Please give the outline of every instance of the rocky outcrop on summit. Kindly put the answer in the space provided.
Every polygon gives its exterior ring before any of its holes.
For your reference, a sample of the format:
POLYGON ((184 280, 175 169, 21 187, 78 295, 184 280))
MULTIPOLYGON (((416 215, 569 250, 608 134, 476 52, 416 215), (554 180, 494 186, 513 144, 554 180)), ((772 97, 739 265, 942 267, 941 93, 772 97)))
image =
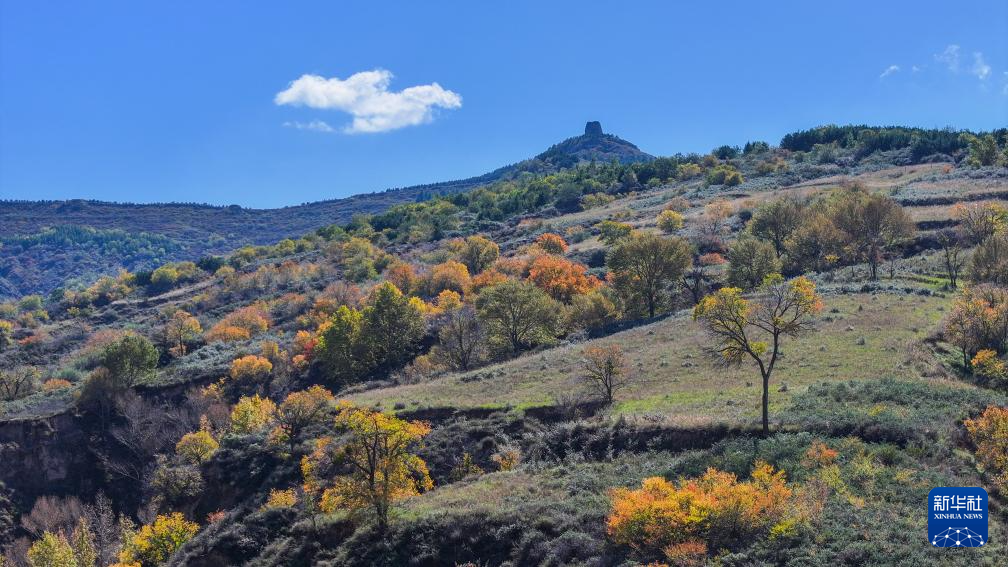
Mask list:
POLYGON ((569 167, 581 162, 589 162, 593 160, 599 162, 607 162, 614 159, 622 163, 646 162, 655 159, 652 155, 645 153, 632 143, 612 134, 605 134, 599 121, 588 121, 585 127, 585 131, 583 135, 570 138, 553 146, 535 158, 558 168, 569 167))

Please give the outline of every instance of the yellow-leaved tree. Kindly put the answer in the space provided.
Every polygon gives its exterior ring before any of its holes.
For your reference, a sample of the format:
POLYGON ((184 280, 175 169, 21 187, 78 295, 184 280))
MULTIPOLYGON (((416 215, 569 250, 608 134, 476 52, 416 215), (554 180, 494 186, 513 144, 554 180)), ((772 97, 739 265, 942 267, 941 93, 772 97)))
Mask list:
POLYGON ((779 357, 781 340, 785 337, 795 337, 811 329, 812 318, 823 308, 822 299, 816 292, 814 283, 805 276, 786 281, 777 274, 768 278, 755 294, 749 299, 744 298, 739 288, 723 288, 707 296, 694 308, 693 317, 703 325, 714 344, 710 350, 725 365, 736 366, 749 359, 758 365, 762 380, 762 425, 764 434, 769 433, 768 407, 770 378, 779 357))
POLYGON ((424 422, 402 420, 390 415, 355 406, 343 400, 339 405, 340 410, 335 419, 335 425, 349 435, 345 445, 336 447, 331 438, 323 438, 317 442, 315 451, 302 459, 301 466, 305 481, 304 488, 306 495, 320 495, 319 507, 323 512, 330 513, 338 509, 361 511, 369 508, 374 512, 379 529, 384 531, 387 526, 390 507, 394 501, 431 489, 433 485, 426 463, 414 452, 420 442, 432 429, 424 422), (326 469, 334 462, 338 462, 349 469, 350 473, 326 480, 326 469))
POLYGON ((158 515, 152 524, 145 525, 125 539, 119 558, 119 565, 140 565, 144 567, 159 565, 163 563, 186 542, 196 534, 200 527, 197 523, 188 521, 181 513, 175 512, 169 515, 158 515))

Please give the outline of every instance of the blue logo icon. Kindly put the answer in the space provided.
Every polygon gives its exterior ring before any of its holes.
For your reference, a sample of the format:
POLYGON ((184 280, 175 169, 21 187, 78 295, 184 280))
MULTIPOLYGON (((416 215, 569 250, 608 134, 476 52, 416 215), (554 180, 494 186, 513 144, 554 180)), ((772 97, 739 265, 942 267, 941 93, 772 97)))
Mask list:
POLYGON ((932 546, 939 547, 978 547, 988 544, 988 496, 986 490, 980 487, 936 487, 929 492, 928 536, 932 546))

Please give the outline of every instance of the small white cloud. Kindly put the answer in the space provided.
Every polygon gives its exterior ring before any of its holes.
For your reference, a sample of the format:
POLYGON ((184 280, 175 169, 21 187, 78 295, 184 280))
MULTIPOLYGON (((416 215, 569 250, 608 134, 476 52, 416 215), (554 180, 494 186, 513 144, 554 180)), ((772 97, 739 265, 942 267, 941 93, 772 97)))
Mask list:
POLYGON ((883 79, 891 75, 900 71, 900 67, 897 65, 890 65, 880 74, 879 79, 883 79))
POLYGON ((984 60, 982 52, 973 52, 974 59, 974 63, 971 70, 972 74, 976 75, 980 80, 984 80, 988 78, 991 72, 991 67, 984 60))
POLYGON ((388 70, 378 69, 357 73, 345 79, 327 78, 317 75, 306 74, 290 83, 289 87, 275 96, 274 102, 278 105, 307 106, 311 108, 344 111, 354 118, 343 130, 348 133, 381 132, 431 122, 436 108, 452 109, 461 107, 462 100, 459 94, 443 88, 437 83, 415 86, 396 92, 387 90, 393 76, 388 70))
POLYGON ((912 71, 913 73, 917 73, 921 71, 923 68, 916 65, 913 65, 912 67, 912 71))
POLYGON ((309 130, 323 132, 334 132, 335 130, 326 122, 319 120, 315 120, 305 123, 296 121, 292 122, 288 121, 283 123, 283 126, 293 128, 300 130, 309 130))
POLYGON ((942 53, 934 55, 934 60, 945 65, 946 65, 949 70, 957 73, 959 69, 960 51, 960 46, 950 43, 942 53))

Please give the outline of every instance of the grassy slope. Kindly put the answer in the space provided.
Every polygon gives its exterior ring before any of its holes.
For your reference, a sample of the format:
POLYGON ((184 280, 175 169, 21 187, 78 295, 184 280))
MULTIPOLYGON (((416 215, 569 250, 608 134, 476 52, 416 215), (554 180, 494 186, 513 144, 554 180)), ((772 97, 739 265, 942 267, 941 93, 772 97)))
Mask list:
MULTIPOLYGON (((786 404, 793 394, 824 380, 873 379, 885 376, 900 376, 906 358, 905 347, 913 339, 922 339, 936 325, 950 299, 881 293, 828 296, 826 312, 815 333, 785 343, 785 355, 774 375, 772 411, 786 404), (775 391, 783 383, 787 383, 787 392, 775 391)), ((738 369, 723 369, 704 353, 708 341, 700 329, 684 313, 664 320, 586 343, 591 344, 617 342, 624 348, 636 383, 621 393, 615 411, 628 414, 663 412, 684 425, 714 422, 748 422, 757 417, 760 386, 757 373, 749 365, 738 369)), ((579 372, 581 345, 568 345, 519 358, 471 372, 447 376, 428 382, 367 391, 353 396, 356 401, 390 408, 403 403, 407 409, 447 405, 462 408, 549 405, 557 394, 569 393, 579 372)))

